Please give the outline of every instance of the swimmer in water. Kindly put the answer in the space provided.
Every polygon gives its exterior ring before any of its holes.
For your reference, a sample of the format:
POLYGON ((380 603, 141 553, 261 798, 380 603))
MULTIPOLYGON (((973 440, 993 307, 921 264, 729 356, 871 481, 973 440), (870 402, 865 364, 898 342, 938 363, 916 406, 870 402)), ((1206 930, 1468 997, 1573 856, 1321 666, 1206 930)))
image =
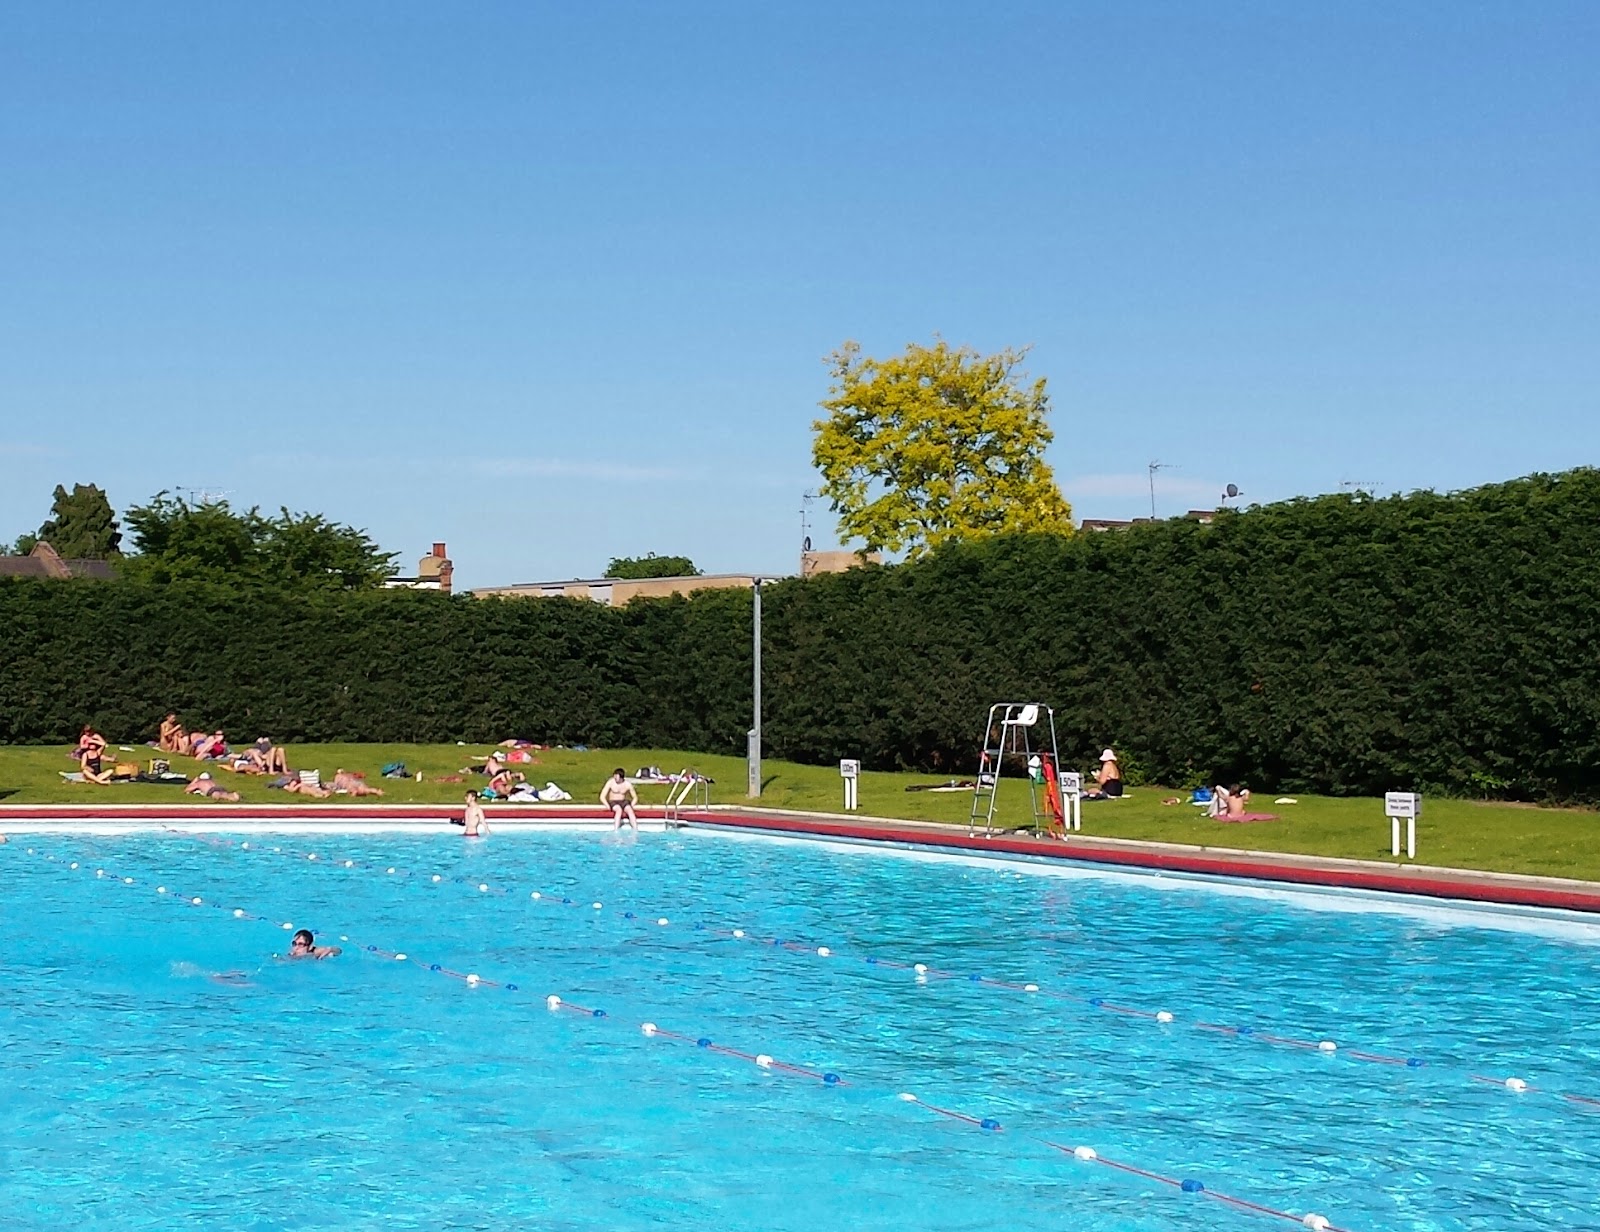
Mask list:
POLYGON ((638 823, 635 809, 638 803, 638 796, 634 784, 628 781, 624 770, 619 766, 601 788, 600 802, 611 810, 614 821, 614 831, 619 831, 625 818, 637 835, 638 823))
POLYGON ((320 960, 336 956, 342 952, 340 947, 316 947, 313 933, 309 930, 301 929, 294 934, 287 957, 291 959, 311 958, 320 960))
POLYGON ((478 792, 474 790, 466 792, 464 818, 464 837, 485 837, 489 831, 486 823, 484 810, 478 792))

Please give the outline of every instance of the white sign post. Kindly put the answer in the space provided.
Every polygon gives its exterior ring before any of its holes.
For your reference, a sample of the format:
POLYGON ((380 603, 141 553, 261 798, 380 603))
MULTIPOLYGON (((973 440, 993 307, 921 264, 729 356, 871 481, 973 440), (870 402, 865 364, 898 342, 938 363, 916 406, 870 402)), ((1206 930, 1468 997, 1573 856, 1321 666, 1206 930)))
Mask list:
POLYGON ((1391 822, 1391 854, 1397 858, 1400 853, 1400 823, 1403 818, 1407 824, 1407 855, 1411 860, 1416 858, 1416 822, 1421 813, 1422 799, 1417 793, 1389 792, 1385 796, 1385 811, 1391 822))
POLYGON ((1065 827, 1073 831, 1081 830, 1082 775, 1078 772, 1062 772, 1059 777, 1059 783, 1065 815, 1065 827))
POLYGON ((842 759, 838 765, 843 783, 844 805, 845 811, 855 811, 858 807, 858 780, 860 769, 860 761, 853 759, 842 759))

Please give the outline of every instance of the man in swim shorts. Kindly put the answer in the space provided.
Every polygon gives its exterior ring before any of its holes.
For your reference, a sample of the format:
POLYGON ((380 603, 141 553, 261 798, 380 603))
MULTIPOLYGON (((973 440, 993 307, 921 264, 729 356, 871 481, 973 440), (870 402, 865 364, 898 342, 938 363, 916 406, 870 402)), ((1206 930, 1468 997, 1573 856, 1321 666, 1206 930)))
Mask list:
POLYGON ((291 959, 311 958, 320 960, 336 956, 342 952, 339 946, 325 947, 316 947, 313 933, 309 930, 301 929, 294 934, 287 957, 291 959))
POLYGON ((639 832, 635 809, 638 803, 637 793, 634 785, 628 781, 624 770, 618 767, 603 786, 600 793, 600 802, 611 810, 614 821, 614 831, 619 831, 624 818, 628 821, 635 833, 639 832))
POLYGON ((485 813, 477 791, 467 791, 465 798, 465 806, 463 822, 465 837, 480 837, 486 835, 488 831, 485 819, 485 813))
POLYGON ((202 772, 198 777, 185 786, 184 793, 200 795, 208 799, 230 802, 237 802, 241 799, 238 792, 227 790, 209 776, 209 772, 202 772))

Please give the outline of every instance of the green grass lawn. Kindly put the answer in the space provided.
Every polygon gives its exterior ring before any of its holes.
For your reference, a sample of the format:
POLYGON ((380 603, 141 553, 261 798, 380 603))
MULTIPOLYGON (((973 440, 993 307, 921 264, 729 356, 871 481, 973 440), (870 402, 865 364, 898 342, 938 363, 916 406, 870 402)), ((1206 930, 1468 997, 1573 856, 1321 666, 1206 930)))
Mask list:
MULTIPOLYGON (((1278 822, 1244 825, 1219 824, 1188 804, 1162 805, 1175 792, 1147 786, 1120 800, 1084 804, 1084 835, 1365 859, 1389 859, 1389 828, 1379 800, 1299 796, 1297 805, 1274 806, 1269 793, 1258 793, 1254 807, 1280 814, 1278 822)), ((1439 799, 1428 799, 1418 828, 1419 863, 1600 880, 1600 812, 1439 799)), ((436 781, 475 763, 491 746, 419 745, 308 745, 289 747, 291 767, 320 769, 327 780, 338 767, 364 772, 370 782, 385 789, 384 803, 457 803, 468 785, 436 781), (425 781, 379 779, 381 765, 399 760, 425 781)), ((520 767, 538 785, 551 779, 572 793, 575 803, 593 803, 606 774, 619 764, 629 772, 653 763, 669 773, 689 766, 714 778, 713 803, 744 803, 745 765, 741 758, 646 750, 556 751, 540 751, 538 764, 520 767)), ((135 784, 102 786, 64 782, 57 772, 74 769, 65 747, 0 747, 0 804, 127 802, 181 805, 198 802, 175 786, 135 784)), ((860 813, 874 816, 965 824, 972 801, 969 793, 937 794, 905 791, 907 784, 935 782, 936 775, 867 772, 860 779, 860 813)), ((842 792, 836 768, 766 761, 761 806, 812 811, 841 812, 842 792)), ((266 787, 262 779, 214 769, 212 774, 251 803, 352 803, 339 795, 326 802, 299 799, 266 787)), ((1028 790, 1024 780, 1002 782, 998 818, 1008 828, 1029 824, 1028 790)), ((666 787, 641 787, 645 804, 663 803, 666 787)), ((174 768, 193 775, 203 764, 173 757, 174 768)), ((122 759, 145 761, 154 751, 141 747, 122 759)))

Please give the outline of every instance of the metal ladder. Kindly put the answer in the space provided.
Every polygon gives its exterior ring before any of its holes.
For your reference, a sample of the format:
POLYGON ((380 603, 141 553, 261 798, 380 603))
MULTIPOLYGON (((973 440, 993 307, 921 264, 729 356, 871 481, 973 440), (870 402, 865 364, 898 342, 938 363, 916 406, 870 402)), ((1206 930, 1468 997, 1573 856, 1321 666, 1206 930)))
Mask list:
POLYGON ((1048 758, 1059 770, 1053 712, 1051 708, 1040 703, 1002 702, 990 708, 969 819, 969 837, 975 834, 981 816, 985 835, 993 834, 995 808, 1003 763, 1007 756, 1020 756, 1027 770, 1034 832, 1049 828, 1055 818, 1048 808, 1041 813, 1038 787, 1042 777, 1043 759, 1048 758), (1036 752, 1031 733, 1042 716, 1047 720, 1048 746, 1041 742, 1036 752), (1042 771, 1039 779, 1034 776, 1035 757, 1042 771))
POLYGON ((690 768, 685 767, 680 773, 678 780, 669 790, 664 815, 665 824, 669 826, 679 826, 686 804, 691 812, 697 809, 703 811, 709 807, 709 781, 690 768))

